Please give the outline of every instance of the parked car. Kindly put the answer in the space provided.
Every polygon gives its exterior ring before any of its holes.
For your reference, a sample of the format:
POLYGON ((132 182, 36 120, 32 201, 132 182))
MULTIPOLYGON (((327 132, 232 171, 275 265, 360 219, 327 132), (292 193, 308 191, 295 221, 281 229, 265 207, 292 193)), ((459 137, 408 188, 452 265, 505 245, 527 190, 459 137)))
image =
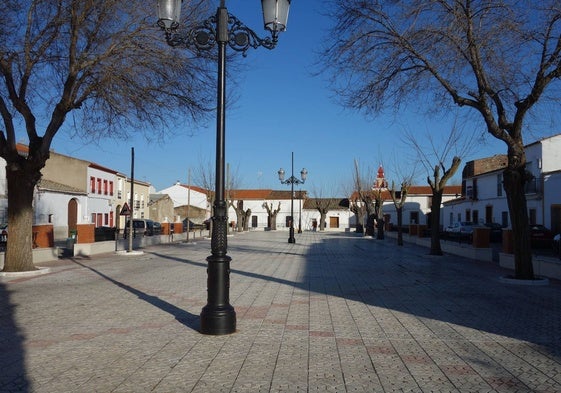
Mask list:
POLYGON ((102 241, 116 240, 115 239, 116 228, 114 227, 102 226, 100 227, 96 227, 94 231, 94 238, 95 242, 102 241))
POLYGON ((502 236, 503 228, 501 224, 495 223, 484 223, 483 226, 490 228, 491 232, 490 233, 490 241, 493 242, 501 242, 502 240, 502 236))
POLYGON ((4 225, 0 225, 0 248, 4 248, 5 247, 7 243, 8 233, 8 225, 6 224, 2 224, 4 225))
POLYGON ((551 230, 542 225, 530 225, 530 238, 532 247, 540 248, 551 247, 553 242, 553 234, 551 230))
POLYGON ((456 222, 453 224, 445 228, 445 232, 450 236, 457 237, 470 237, 473 233, 474 224, 470 222, 456 222))
POLYGON ((187 222, 189 222, 189 230, 202 230, 207 229, 207 225, 204 223, 195 223, 187 218, 183 220, 183 231, 186 232, 187 230, 187 222))
POLYGON ((153 221, 153 235, 157 235, 161 234, 162 230, 161 222, 153 221))
MULTIPOLYGON (((161 224, 152 220, 148 219, 133 219, 133 237, 140 236, 150 236, 157 235, 161 233, 161 224)), ((126 224, 124 231, 124 237, 127 238, 130 226, 130 219, 126 224)))

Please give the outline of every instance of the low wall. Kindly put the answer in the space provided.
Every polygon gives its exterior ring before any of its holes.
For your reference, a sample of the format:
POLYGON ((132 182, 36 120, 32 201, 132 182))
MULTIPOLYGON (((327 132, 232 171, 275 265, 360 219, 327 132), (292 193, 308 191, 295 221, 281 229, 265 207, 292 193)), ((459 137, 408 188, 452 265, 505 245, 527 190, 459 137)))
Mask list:
MULTIPOLYGON (((77 243, 73 245, 73 253, 65 256, 90 256, 98 254, 108 253, 118 251, 128 250, 129 243, 127 239, 120 239, 116 241, 107 241, 87 243, 77 243)), ((153 245, 186 241, 186 233, 170 235, 159 235, 133 238, 133 250, 153 245)), ((42 263, 59 259, 65 249, 64 247, 53 247, 49 248, 36 248, 32 250, 33 254, 33 260, 34 264, 42 263)), ((0 252, 0 271, 4 265, 4 252, 0 252)), ((193 232, 189 240, 193 241, 193 232)))
MULTIPOLYGON (((492 248, 482 248, 476 247, 469 243, 460 243, 449 241, 445 241, 441 240, 440 244, 441 246, 441 250, 446 253, 465 257, 471 259, 489 262, 493 261, 492 248)), ((420 246, 426 247, 430 249, 431 245, 431 238, 421 238, 404 234, 403 237, 404 241, 412 242, 420 246)))
MULTIPOLYGON (((32 250, 34 264, 55 260, 59 258, 61 251, 58 247, 54 247, 50 248, 36 248, 32 250)), ((0 271, 4 266, 4 260, 5 254, 4 252, 0 252, 0 271)))
MULTIPOLYGON (((468 243, 459 243, 441 240, 441 248, 443 252, 476 260, 492 262, 493 261, 492 248, 477 248, 468 243)), ((402 234, 404 241, 426 247, 430 249, 431 243, 431 237, 419 237, 418 235, 402 234)), ((397 232, 385 232, 386 236, 392 238, 397 238, 397 232)))
MULTIPOLYGON (((534 273, 536 276, 552 278, 557 279, 561 279, 561 260, 551 257, 539 256, 533 255, 532 260, 534 273)), ((514 255, 509 253, 503 253, 499 253, 499 265, 504 268, 514 270, 515 266, 514 261, 514 255)))

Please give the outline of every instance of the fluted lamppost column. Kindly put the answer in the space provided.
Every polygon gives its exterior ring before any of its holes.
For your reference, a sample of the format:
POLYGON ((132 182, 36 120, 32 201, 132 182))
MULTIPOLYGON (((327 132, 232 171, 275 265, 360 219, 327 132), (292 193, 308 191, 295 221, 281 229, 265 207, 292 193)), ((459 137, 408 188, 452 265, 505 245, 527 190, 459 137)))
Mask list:
POLYGON ((294 175, 294 154, 292 151, 291 158, 291 177, 285 180, 285 171, 281 168, 279 169, 278 174, 281 184, 291 184, 291 214, 289 230, 289 234, 288 243, 295 243, 294 230, 294 184, 304 184, 307 177, 307 170, 304 168, 300 171, 301 179, 296 178, 294 175))
POLYGON ((208 264, 207 275, 207 303, 200 313, 200 330, 202 334, 220 335, 233 333, 236 329, 236 312, 229 302, 230 272, 230 258, 227 254, 227 205, 225 199, 225 144, 226 50, 227 46, 245 56, 248 49, 262 47, 273 50, 278 40, 278 34, 286 29, 290 0, 261 0, 265 29, 270 31, 271 37, 262 39, 226 10, 225 0, 221 0, 215 14, 183 34, 178 33, 182 0, 158 0, 158 25, 164 30, 167 43, 172 47, 193 48, 197 51, 210 50, 217 46, 218 50, 216 145, 216 154, 215 199, 213 206, 213 229, 211 239, 211 254, 207 259, 208 264))

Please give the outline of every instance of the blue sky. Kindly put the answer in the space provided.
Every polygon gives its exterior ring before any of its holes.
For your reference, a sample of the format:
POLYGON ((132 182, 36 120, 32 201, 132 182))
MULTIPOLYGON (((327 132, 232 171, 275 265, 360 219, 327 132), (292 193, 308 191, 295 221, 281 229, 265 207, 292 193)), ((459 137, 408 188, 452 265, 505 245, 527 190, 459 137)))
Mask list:
MULTIPOLYGON (((289 174, 291 151, 295 158, 294 166, 297 175, 304 166, 308 171, 308 179, 303 188, 310 192, 327 196, 344 196, 351 185, 354 159, 358 159, 363 169, 371 168, 375 171, 382 162, 388 181, 400 182, 400 173, 413 172, 412 151, 402 140, 404 130, 416 133, 421 137, 430 130, 435 135, 445 135, 453 124, 453 118, 430 119, 416 114, 414 108, 400 114, 399 121, 392 112, 369 120, 362 114, 346 110, 336 103, 323 78, 312 76, 316 54, 331 22, 321 14, 322 0, 294 0, 291 7, 287 31, 281 34, 278 47, 271 51, 261 48, 249 51, 241 74, 236 76, 238 88, 235 93, 240 98, 227 110, 226 131, 226 159, 238 179, 238 188, 261 188, 284 189, 278 180, 277 171, 281 166, 289 174)), ((186 184, 188 170, 195 171, 200 167, 201 160, 214 164, 215 138, 215 121, 212 117, 208 123, 197 129, 176 130, 175 134, 160 143, 149 143, 140 135, 129 140, 102 140, 98 144, 84 145, 81 139, 72 139, 67 128, 61 130, 52 143, 56 152, 88 160, 130 175, 130 149, 135 148, 135 178, 152 183, 157 191, 170 186, 178 180, 186 184)), ((267 34, 262 28, 260 1, 232 0, 226 3, 229 11, 262 36, 267 34)), ((466 160, 507 152, 504 144, 488 136, 477 139, 478 148, 466 160)), ((419 184, 424 184, 426 173, 417 170, 419 184)), ((465 132, 473 132, 475 125, 467 124, 465 132)))

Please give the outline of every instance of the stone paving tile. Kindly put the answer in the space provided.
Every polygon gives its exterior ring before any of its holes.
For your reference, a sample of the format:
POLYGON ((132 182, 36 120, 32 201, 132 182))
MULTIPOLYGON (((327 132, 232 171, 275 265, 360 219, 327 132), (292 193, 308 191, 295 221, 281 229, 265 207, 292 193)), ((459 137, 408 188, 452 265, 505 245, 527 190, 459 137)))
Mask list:
POLYGON ((371 392, 561 392, 561 286, 555 280, 547 287, 520 287, 501 284, 497 278, 504 272, 495 265, 449 256, 427 257, 426 250, 415 246, 396 247, 393 238, 380 241, 351 234, 307 232, 297 236, 297 244, 287 244, 285 231, 245 233, 228 238, 231 267, 230 301, 237 313, 237 332, 226 336, 204 336, 198 333, 199 312, 206 303, 206 261, 210 243, 204 239, 187 247, 182 243, 148 248, 143 255, 132 258, 112 254, 53 262, 50 274, 22 279, 0 278, 0 392, 371 392))

